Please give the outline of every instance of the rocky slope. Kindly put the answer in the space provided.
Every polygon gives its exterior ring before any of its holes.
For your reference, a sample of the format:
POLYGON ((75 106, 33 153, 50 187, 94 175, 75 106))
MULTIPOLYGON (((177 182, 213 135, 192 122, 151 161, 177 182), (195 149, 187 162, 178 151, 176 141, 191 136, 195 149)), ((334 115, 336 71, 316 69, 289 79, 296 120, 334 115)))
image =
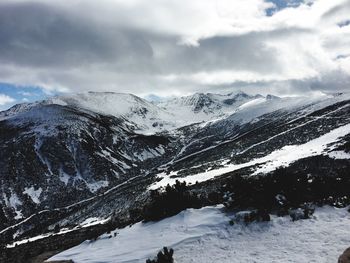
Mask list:
MULTIPOLYGON (((213 94, 197 94, 154 104, 129 94, 105 93, 87 93, 53 98, 40 102, 19 105, 0 113, 0 179, 2 183, 0 191, 0 236, 3 243, 10 244, 14 238, 20 244, 26 243, 20 241, 36 236, 39 241, 48 237, 56 228, 79 234, 68 243, 72 245, 89 237, 83 227, 88 218, 98 218, 97 222, 109 218, 113 218, 113 226, 121 226, 143 218, 137 211, 150 201, 149 190, 172 184, 177 180, 193 183, 192 190, 202 196, 200 205, 222 203, 222 197, 207 199, 208 192, 222 193, 221 186, 238 176, 256 178, 273 176, 282 167, 292 167, 305 178, 321 177, 330 172, 334 178, 340 177, 346 185, 350 156, 349 142, 350 126, 350 94, 338 94, 307 98, 300 97, 282 98, 273 96, 249 95, 243 93, 223 95, 213 94), (320 168, 314 165, 324 159, 320 168)), ((93 234, 105 232, 105 227, 97 223, 91 230, 93 234)), ((321 199, 343 191, 337 186, 332 193, 322 193, 321 199)), ((252 206, 252 203, 242 201, 241 206, 252 206)), ((287 183, 282 180, 280 190, 287 183)), ((249 196, 241 200, 250 200, 249 196)), ((36 250, 29 246, 32 252, 36 250)))

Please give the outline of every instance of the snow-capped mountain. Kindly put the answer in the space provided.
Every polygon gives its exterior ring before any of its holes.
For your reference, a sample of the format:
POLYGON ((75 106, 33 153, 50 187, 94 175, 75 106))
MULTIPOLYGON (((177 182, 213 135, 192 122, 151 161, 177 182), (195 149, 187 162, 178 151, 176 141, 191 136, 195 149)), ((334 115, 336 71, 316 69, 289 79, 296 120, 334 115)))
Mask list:
POLYGON ((216 94, 210 93, 205 94, 203 93, 198 93, 189 96, 176 98, 166 101, 159 102, 158 105, 166 110, 176 110, 191 111, 197 114, 201 112, 203 113, 217 115, 221 113, 229 112, 233 112, 234 109, 243 104, 253 99, 259 98, 263 98, 263 96, 259 95, 252 96, 242 92, 236 94, 232 93, 225 95, 216 94))
POLYGON ((84 109, 102 114, 124 119, 133 124, 135 130, 136 130, 140 133, 152 133, 168 129, 174 128, 174 124, 170 121, 173 117, 172 114, 141 98, 131 94, 104 92, 100 93, 96 92, 89 92, 73 95, 65 96, 61 96, 45 101, 49 104, 56 104, 73 107, 80 109, 84 109))
MULTIPOLYGON (((222 95, 209 93, 193 95, 156 103, 152 103, 131 94, 89 92, 81 94, 61 96, 29 104, 22 104, 0 113, 0 178, 2 185, 0 192, 0 237, 16 255, 19 249, 10 244, 14 237, 24 252, 30 249, 34 254, 40 244, 53 244, 57 237, 66 249, 88 238, 91 232, 100 234, 107 232, 108 222, 113 219, 113 225, 123 226, 143 219, 143 209, 150 201, 150 191, 182 180, 191 184, 189 191, 200 197, 200 206, 222 204, 221 188, 237 178, 271 178, 282 183, 270 193, 287 194, 289 190, 284 186, 295 182, 291 174, 296 173, 307 181, 322 177, 327 170, 329 174, 324 178, 338 178, 346 186, 348 182, 345 173, 350 166, 349 150, 350 128, 350 94, 322 95, 314 97, 284 97, 253 95, 242 93, 222 95), (57 225, 62 230, 58 234, 50 235, 57 225), (104 223, 86 224, 92 218, 104 223), (279 176, 281 168, 287 176, 279 176), (28 244, 23 241, 28 239, 32 241, 28 244)), ((317 201, 343 194, 341 186, 335 185, 329 193, 316 188, 317 195, 312 195, 312 200, 317 201)), ((236 206, 247 208, 255 205, 249 194, 236 206)), ((237 181, 230 189, 238 195, 242 181, 237 181)), ((308 192, 301 196, 298 204, 310 200, 308 192)), ((311 182, 307 189, 314 187, 311 182)))
POLYGON ((232 93, 224 95, 209 93, 206 94, 200 93, 184 97, 176 98, 170 100, 157 103, 159 107, 168 112, 172 112, 176 118, 177 126, 183 126, 195 123, 219 119, 226 117, 234 113, 237 109, 239 107, 251 101, 258 99, 264 99, 264 97, 260 95, 256 95, 252 96, 242 92, 238 93, 232 93))
POLYGON ((6 119, 19 113, 27 111, 34 107, 42 105, 57 105, 75 108, 79 110, 83 109, 92 112, 124 119, 131 125, 136 132, 147 134, 153 134, 157 132, 168 131, 192 124, 224 117, 234 113, 237 108, 245 103, 259 99, 267 100, 271 95, 264 97, 260 95, 251 96, 242 92, 235 94, 233 93, 225 95, 206 93, 208 94, 198 93, 190 96, 182 97, 156 103, 152 103, 134 95, 130 94, 107 92, 90 92, 63 96, 59 96, 39 102, 22 104, 16 105, 7 111, 0 113, 0 119, 6 119))

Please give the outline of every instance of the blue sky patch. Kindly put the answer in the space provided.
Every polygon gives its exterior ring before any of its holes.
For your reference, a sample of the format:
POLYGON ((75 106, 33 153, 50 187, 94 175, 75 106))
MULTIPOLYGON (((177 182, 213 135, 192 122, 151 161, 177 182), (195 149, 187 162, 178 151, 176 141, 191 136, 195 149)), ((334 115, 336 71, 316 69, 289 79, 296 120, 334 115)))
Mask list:
POLYGON ((19 86, 6 83, 0 83, 0 110, 5 110, 18 103, 31 102, 44 99, 50 96, 54 95, 55 94, 50 94, 46 92, 41 88, 40 87, 28 86, 19 86))
POLYGON ((343 21, 339 23, 338 24, 339 27, 343 27, 348 26, 350 25, 350 20, 346 20, 344 21, 343 21))
POLYGON ((304 0, 266 0, 266 2, 270 2, 275 4, 275 6, 274 8, 270 8, 266 10, 266 14, 267 16, 271 16, 275 13, 285 8, 292 7, 297 7, 303 3, 304 3, 304 0))

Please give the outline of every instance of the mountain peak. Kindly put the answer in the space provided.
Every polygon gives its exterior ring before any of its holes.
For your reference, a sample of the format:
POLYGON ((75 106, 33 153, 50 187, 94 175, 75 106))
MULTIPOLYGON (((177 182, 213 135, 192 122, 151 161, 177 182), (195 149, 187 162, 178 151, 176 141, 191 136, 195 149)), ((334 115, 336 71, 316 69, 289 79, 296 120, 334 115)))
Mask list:
POLYGON ((267 96, 266 94, 266 99, 269 100, 281 99, 280 98, 280 97, 274 95, 268 94, 267 96))
POLYGON ((247 97, 251 96, 246 93, 240 90, 241 91, 235 92, 231 92, 226 95, 226 96, 230 96, 231 98, 231 96, 238 97, 247 97))

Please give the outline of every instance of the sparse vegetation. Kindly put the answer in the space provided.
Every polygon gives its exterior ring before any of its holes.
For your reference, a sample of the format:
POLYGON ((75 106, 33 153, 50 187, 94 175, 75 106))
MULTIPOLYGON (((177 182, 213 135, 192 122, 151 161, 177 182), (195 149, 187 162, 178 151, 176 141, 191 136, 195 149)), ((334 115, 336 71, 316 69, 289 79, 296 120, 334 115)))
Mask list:
POLYGON ((174 186, 167 185, 165 191, 155 190, 151 191, 150 198, 150 202, 144 207, 143 212, 143 219, 146 221, 153 221, 157 220, 174 215, 187 208, 201 208, 201 199, 195 194, 189 190, 185 182, 181 183, 177 180, 174 186))

